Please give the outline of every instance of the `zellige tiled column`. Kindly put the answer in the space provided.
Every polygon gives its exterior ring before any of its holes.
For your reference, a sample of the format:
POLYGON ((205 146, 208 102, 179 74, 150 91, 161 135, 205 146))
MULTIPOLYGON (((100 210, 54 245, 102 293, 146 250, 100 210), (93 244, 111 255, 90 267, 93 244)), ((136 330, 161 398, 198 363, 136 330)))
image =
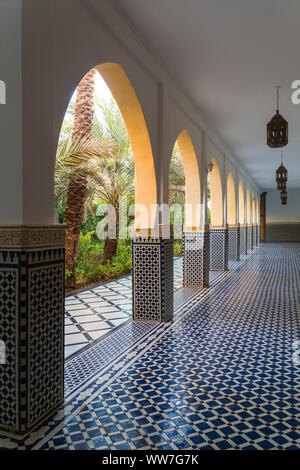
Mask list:
POLYGON ((240 228, 239 224, 237 225, 233 226, 228 226, 228 259, 232 261, 240 261, 240 228))
POLYGON ((252 240, 253 248, 256 247, 257 243, 256 239, 257 235, 256 224, 253 224, 252 227, 252 240))
POLYGON ((173 319, 174 302, 173 283, 173 237, 171 234, 168 239, 164 237, 162 227, 160 227, 159 234, 153 234, 150 229, 141 230, 135 233, 132 240, 132 271, 133 293, 133 320, 139 320, 167 322, 173 319))
POLYGON ((253 248, 253 239, 252 235, 253 233, 252 224, 248 224, 250 225, 247 225, 247 251, 252 250, 253 248))
POLYGON ((64 298, 65 254, 64 243, 65 231, 63 226, 38 227, 17 226, 13 227, 0 227, 0 339, 5 347, 5 363, 0 365, 0 430, 13 435, 24 435, 39 425, 63 403, 64 395, 64 298))
POLYGON ((221 270, 222 271, 228 270, 228 227, 224 226, 220 227, 212 226, 210 229, 210 270, 215 271, 221 270))
POLYGON ((240 255, 246 255, 247 253, 247 226, 243 224, 244 225, 240 225, 240 255))
POLYGON ((185 231, 183 234, 183 283, 184 287, 194 287, 203 288, 209 286, 210 251, 210 242, 209 227, 207 226, 202 229, 191 231, 185 231))

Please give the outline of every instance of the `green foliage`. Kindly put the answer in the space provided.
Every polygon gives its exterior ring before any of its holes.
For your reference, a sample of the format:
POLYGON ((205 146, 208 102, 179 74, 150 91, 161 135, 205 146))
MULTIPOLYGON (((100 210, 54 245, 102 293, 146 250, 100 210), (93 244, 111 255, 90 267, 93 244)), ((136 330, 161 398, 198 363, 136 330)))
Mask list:
POLYGON ((104 246, 104 241, 94 241, 94 236, 93 232, 87 232, 85 235, 81 234, 79 242, 78 254, 76 272, 78 282, 85 285, 99 282, 119 277, 128 273, 131 271, 131 245, 130 240, 119 240, 118 245, 117 255, 112 261, 108 261, 105 265, 101 264, 101 256, 104 246))
POLYGON ((183 247, 183 243, 182 240, 174 240, 174 256, 181 256, 182 254, 183 247))
POLYGON ((210 209, 207 209, 207 211, 208 223, 212 222, 211 221, 211 213, 210 209))
POLYGON ((56 209, 58 222, 61 224, 63 224, 65 211, 66 207, 66 200, 61 200, 63 201, 56 201, 56 209))

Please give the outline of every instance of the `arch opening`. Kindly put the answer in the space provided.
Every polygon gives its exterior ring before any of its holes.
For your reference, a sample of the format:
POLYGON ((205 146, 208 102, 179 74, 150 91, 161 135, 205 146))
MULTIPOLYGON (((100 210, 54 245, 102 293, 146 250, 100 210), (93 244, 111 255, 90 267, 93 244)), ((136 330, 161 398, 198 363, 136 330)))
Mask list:
POLYGON ((250 192, 248 187, 247 189, 247 199, 246 204, 247 220, 247 224, 250 225, 251 223, 251 207, 250 192))
POLYGON ((217 161, 215 157, 211 158, 212 168, 208 175, 208 191, 210 198, 208 205, 210 212, 210 222, 213 227, 219 227, 223 226, 223 201, 222 188, 221 177, 219 167, 217 161))
POLYGON ((199 168, 196 153, 189 133, 187 130, 183 130, 178 136, 176 141, 183 167, 185 180, 185 205, 186 209, 185 214, 185 231, 193 231, 200 228, 201 220, 201 194, 199 168))
POLYGON ((119 108, 124 120, 131 144, 135 165, 135 201, 136 207, 143 206, 145 209, 145 216, 139 215, 139 226, 136 228, 153 228, 156 214, 152 206, 157 204, 157 190, 154 161, 150 139, 144 115, 140 104, 134 89, 126 73, 120 64, 110 62, 99 65, 95 67, 107 84, 119 108))
POLYGON ((242 226, 245 222, 245 208, 244 191, 242 181, 240 181, 239 186, 239 222, 242 226))
POLYGON ((237 221, 236 210, 236 204, 235 187, 232 173, 231 172, 228 174, 227 183, 227 223, 230 225, 236 225, 237 221))
POLYGON ((256 209, 255 196, 253 192, 252 195, 252 224, 255 224, 256 222, 256 209))

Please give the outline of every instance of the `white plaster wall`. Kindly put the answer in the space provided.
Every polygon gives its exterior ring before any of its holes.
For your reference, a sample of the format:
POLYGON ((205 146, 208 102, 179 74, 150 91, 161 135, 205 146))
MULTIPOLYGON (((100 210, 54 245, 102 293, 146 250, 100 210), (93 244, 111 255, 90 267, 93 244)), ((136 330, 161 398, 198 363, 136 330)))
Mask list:
POLYGON ((0 221, 2 225, 7 224, 21 224, 23 219, 22 196, 23 185, 22 180, 22 125, 21 88, 22 84, 21 71, 21 0, 0 0, 0 80, 4 81, 6 85, 6 104, 0 104, 0 140, 1 144, 0 167, 0 221))
POLYGON ((282 205, 280 198, 280 192, 276 190, 268 192, 266 196, 266 223, 294 223, 292 222, 300 223, 300 189, 292 189, 288 190, 288 194, 287 205, 282 205))
MULTIPOLYGON (((26 224, 52 224, 55 220, 53 197, 53 179, 57 141, 64 114, 73 91, 84 74, 91 68, 104 62, 117 62, 124 68, 135 90, 145 116, 154 156, 159 202, 167 202, 167 171, 173 145, 179 132, 185 128, 189 131, 194 145, 201 172, 201 190, 205 193, 207 161, 213 156, 218 159, 224 188, 226 161, 235 173, 242 174, 250 189, 259 192, 258 188, 213 130, 207 124, 194 103, 184 95, 165 70, 143 45, 113 6, 113 2, 105 0, 26 0, 23 4, 22 33, 23 44, 22 70, 23 140, 23 169, 20 160, 21 133, 20 124, 20 39, 20 0, 3 0, 0 4, 14 4, 16 8, 14 14, 14 28, 10 27, 10 36, 15 44, 11 74, 19 85, 15 107, 12 111, 14 123, 19 123, 18 134, 14 131, 16 148, 12 151, 14 166, 2 165, 3 180, 7 189, 11 188, 11 180, 18 181, 17 187, 22 184, 21 171, 22 167, 24 184, 23 199, 23 213, 19 202, 19 215, 26 224)), ((5 220, 4 213, 1 209, 0 224, 5 220)), ((7 23, 6 15, 1 15, 5 23, 7 23)), ((2 194, 8 194, 4 187, 2 194)), ((16 215, 15 222, 19 220, 16 215)))

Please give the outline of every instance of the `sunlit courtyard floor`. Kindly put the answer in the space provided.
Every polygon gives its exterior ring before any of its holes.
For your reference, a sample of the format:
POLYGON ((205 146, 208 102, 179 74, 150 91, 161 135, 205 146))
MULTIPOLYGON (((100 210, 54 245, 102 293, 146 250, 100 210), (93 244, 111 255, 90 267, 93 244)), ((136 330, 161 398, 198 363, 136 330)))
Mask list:
MULTIPOLYGON (((116 280, 104 283, 89 289, 87 289, 67 297, 65 303, 66 307, 65 316, 65 357, 68 358, 84 348, 88 347, 94 342, 105 335, 109 334, 113 330, 129 321, 132 317, 132 305, 131 274, 116 280)), ((183 283, 183 261, 181 257, 174 258, 174 290, 176 291, 182 287, 183 283)), ((210 272, 210 282, 221 273, 217 272, 210 272)), ((229 268, 235 263, 229 262, 229 268)))
MULTIPOLYGON (((300 373, 299 356, 295 345, 300 333, 300 244, 263 244, 240 262, 231 264, 230 271, 214 275, 210 288, 199 290, 179 288, 175 293, 175 307, 174 322, 168 323, 129 321, 68 359, 65 365, 65 403, 44 426, 21 440, 0 436, 0 449, 143 449, 300 449, 300 373)), ((129 277, 124 286, 130 290, 129 277)))

